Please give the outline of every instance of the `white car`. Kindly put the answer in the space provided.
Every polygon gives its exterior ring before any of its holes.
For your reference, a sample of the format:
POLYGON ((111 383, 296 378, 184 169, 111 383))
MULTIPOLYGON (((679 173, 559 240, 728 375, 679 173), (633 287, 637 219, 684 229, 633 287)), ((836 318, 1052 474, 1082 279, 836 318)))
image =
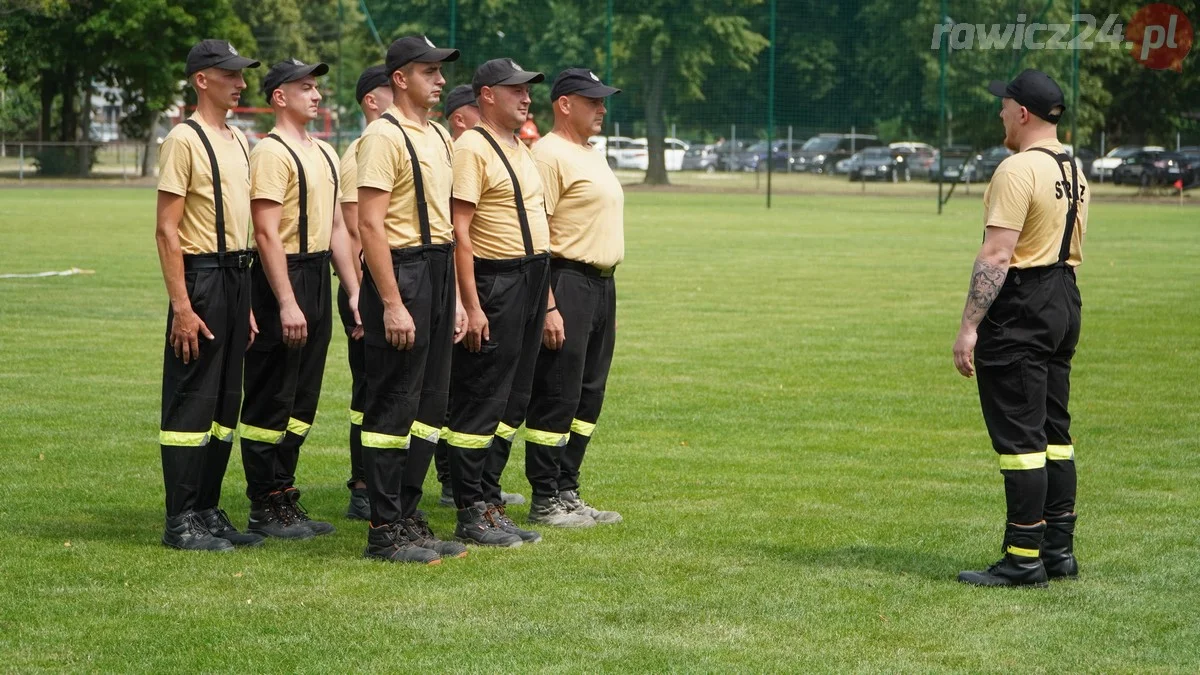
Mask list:
POLYGON ((1092 164, 1090 178, 1111 178, 1114 170, 1123 163, 1125 159, 1140 151, 1162 151, 1166 148, 1159 146, 1140 146, 1127 145, 1115 147, 1103 157, 1096 159, 1092 164))
MULTIPOLYGON (((668 137, 664 139, 664 148, 666 171, 678 171, 682 169, 684 156, 690 145, 680 139, 668 137)), ((641 170, 648 170, 648 152, 636 156, 637 166, 631 167, 641 170)), ((645 137, 633 139, 633 143, 644 149, 649 145, 645 137)))
POLYGON ((607 156, 609 166, 615 169, 638 169, 645 170, 647 163, 646 145, 644 139, 633 139, 622 136, 593 136, 588 139, 597 151, 607 156))

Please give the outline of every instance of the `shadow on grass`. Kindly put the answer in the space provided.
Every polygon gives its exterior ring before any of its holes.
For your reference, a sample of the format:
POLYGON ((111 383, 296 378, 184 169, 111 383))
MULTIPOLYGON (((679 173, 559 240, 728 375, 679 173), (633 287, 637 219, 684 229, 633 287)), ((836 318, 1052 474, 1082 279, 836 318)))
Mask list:
POLYGON ((954 580, 958 571, 965 569, 975 561, 947 556, 931 550, 915 550, 866 545, 856 545, 825 549, 779 546, 774 546, 768 551, 772 556, 801 565, 834 569, 862 568, 903 577, 908 576, 938 581, 954 580))

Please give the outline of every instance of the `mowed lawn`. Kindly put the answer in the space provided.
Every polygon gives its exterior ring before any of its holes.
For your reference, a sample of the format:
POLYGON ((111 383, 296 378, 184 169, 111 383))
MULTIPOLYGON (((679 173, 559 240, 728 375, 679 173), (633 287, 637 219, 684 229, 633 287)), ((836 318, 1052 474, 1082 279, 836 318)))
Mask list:
MULTIPOLYGON (((974 384, 955 373, 950 353, 981 228, 978 196, 953 200, 940 218, 929 199, 783 196, 766 212, 760 196, 630 192, 627 197, 627 263, 621 267, 618 345, 606 406, 584 468, 585 498, 625 514, 625 524, 582 531, 544 530, 544 542, 512 550, 480 550, 432 569, 364 561, 365 524, 345 521, 349 382, 343 338, 335 334, 320 411, 298 473, 310 514, 338 524, 333 536, 224 555, 183 553, 160 546, 163 507, 157 436, 166 299, 154 251, 152 189, 0 190, 0 274, 86 267, 95 276, 0 280, 0 669, 15 671, 727 671, 1197 671, 1200 667, 1200 530, 1200 410, 1195 389, 1200 360, 1200 210, 1166 205, 1094 204, 1083 271, 1084 332, 1075 366, 1073 409, 1080 476, 1080 581, 1055 583, 1048 592, 971 589, 953 581, 958 570, 986 565, 998 557, 1004 512, 1000 474, 982 425, 974 384)), ((236 451, 225 484, 224 506, 240 526, 247 518, 243 473, 236 451)), ((506 488, 528 494, 519 446, 506 474, 506 488)), ((454 515, 426 497, 434 530, 448 537, 454 515)))

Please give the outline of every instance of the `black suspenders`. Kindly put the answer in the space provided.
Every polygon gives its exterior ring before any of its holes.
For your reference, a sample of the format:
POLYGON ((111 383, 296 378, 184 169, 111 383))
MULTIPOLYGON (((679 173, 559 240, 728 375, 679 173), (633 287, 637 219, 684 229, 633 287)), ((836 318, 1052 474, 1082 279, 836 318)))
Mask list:
POLYGON ((1042 152, 1055 159, 1063 179, 1066 184, 1069 203, 1063 237, 1059 252, 1058 265, 1066 264, 1070 254, 1070 247, 1078 212, 1079 197, 1078 168, 1073 158, 1065 153, 1056 153, 1044 147, 1035 147, 1030 149, 1042 152), (1071 176, 1069 180, 1066 171, 1063 165, 1064 161, 1071 165, 1071 176))
POLYGON ((414 147, 399 121, 388 112, 380 116, 395 125, 402 133, 409 156, 412 169, 420 231, 421 244, 427 246, 431 244, 431 228, 428 210, 428 206, 421 167, 414 147))
MULTIPOLYGON (((305 173, 298 154, 276 134, 272 133, 267 136, 285 147, 295 162, 298 177, 299 217, 299 253, 304 254, 308 253, 308 213, 307 182, 305 173)), ((318 145, 318 149, 329 165, 334 185, 334 208, 336 208, 338 189, 337 183, 338 179, 337 172, 333 162, 329 155, 318 145)))
POLYGON ((513 188, 516 208, 521 230, 526 256, 534 255, 531 232, 520 184, 512 167, 501 148, 492 136, 480 126, 475 126, 473 130, 479 132, 493 148, 501 160, 509 175, 513 188))
MULTIPOLYGON (((226 228, 224 206, 219 166, 215 152, 209 140, 199 124, 195 120, 189 119, 183 122, 191 127, 199 137, 209 158, 212 175, 214 202, 216 217, 216 234, 218 255, 222 256, 227 252, 226 237, 226 228)), ((246 156, 247 164, 249 163, 248 153, 234 134, 234 140, 246 156)))

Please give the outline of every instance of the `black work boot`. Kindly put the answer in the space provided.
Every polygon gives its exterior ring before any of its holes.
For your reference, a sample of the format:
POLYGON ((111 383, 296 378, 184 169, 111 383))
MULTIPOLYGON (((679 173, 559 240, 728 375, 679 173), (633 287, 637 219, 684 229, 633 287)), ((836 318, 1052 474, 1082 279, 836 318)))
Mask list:
POLYGON ((261 545, 264 540, 264 536, 248 532, 243 534, 233 526, 226 513, 220 509, 214 508, 199 512, 198 515, 206 527, 213 536, 223 539, 236 546, 242 546, 249 547, 261 545))
POLYGON ((523 540, 518 536, 504 531, 493 525, 490 519, 486 517, 489 511, 488 505, 483 502, 477 502, 473 506, 458 510, 455 537, 461 542, 485 546, 516 547, 523 545, 523 540))
POLYGON ((370 513, 368 492, 366 488, 352 488, 350 490, 350 498, 348 507, 345 516, 348 519, 355 520, 370 521, 370 513))
POLYGON ((314 536, 313 531, 294 519, 290 506, 282 492, 272 492, 264 502, 252 502, 247 531, 267 537, 286 539, 306 539, 314 536))
POLYGON ((323 535, 335 532, 334 526, 330 523, 311 519, 304 508, 299 503, 301 493, 296 487, 289 487, 283 491, 285 506, 289 509, 292 519, 312 531, 314 535, 323 535))
POLYGON ((524 543, 536 543, 541 541, 542 537, 538 532, 519 528, 506 514, 504 505, 489 505, 489 509, 484 516, 494 526, 507 533, 518 536, 524 543))
POLYGON ((228 551, 234 550, 234 546, 225 539, 213 536, 195 511, 186 511, 176 516, 166 518, 162 542, 166 546, 183 550, 228 551))
POLYGON ((1046 571, 1039 556, 1041 546, 1046 530, 1046 522, 1033 525, 1019 525, 1011 523, 1007 524, 1003 547, 1004 557, 984 571, 964 571, 959 573, 958 581, 973 585, 995 587, 1021 587, 1047 588, 1048 584, 1046 571))
POLYGON ((462 558, 468 555, 467 547, 463 544, 458 542, 440 540, 435 536, 426 519, 424 513, 418 510, 413 517, 404 520, 404 524, 410 540, 414 545, 433 551, 443 558, 462 558))
POLYGON ((1079 572, 1078 562, 1073 552, 1073 538, 1077 517, 1075 513, 1046 517, 1046 532, 1040 556, 1046 571, 1047 576, 1051 579, 1076 578, 1079 572))
POLYGON ((398 523, 379 526, 371 526, 368 531, 368 544, 364 552, 364 557, 384 560, 390 562, 409 562, 430 565, 436 565, 441 563, 441 558, 434 551, 414 545, 410 540, 404 527, 398 523))

